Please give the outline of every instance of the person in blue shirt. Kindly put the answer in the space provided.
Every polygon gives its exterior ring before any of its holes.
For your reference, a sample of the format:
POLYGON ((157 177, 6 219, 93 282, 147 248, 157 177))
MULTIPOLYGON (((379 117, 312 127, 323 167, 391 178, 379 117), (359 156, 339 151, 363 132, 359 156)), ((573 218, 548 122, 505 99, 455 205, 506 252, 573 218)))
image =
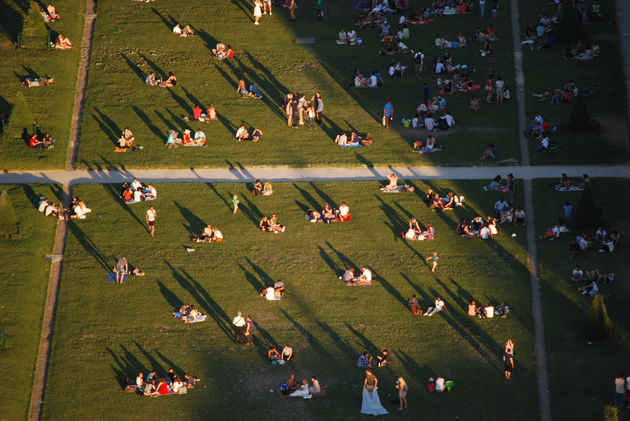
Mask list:
POLYGON ((383 114, 385 126, 385 127, 390 129, 394 114, 394 108, 392 104, 391 105, 391 100, 387 100, 387 102, 384 107, 384 111, 383 114))

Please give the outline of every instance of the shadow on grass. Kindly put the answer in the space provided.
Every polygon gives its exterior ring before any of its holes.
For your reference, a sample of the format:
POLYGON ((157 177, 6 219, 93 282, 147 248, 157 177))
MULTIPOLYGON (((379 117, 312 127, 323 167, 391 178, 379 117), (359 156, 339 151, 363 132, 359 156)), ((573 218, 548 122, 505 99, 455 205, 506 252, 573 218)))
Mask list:
POLYGON ((374 196, 380 203, 380 207, 384 214, 389 220, 389 222, 383 221, 385 225, 389 227, 394 235, 397 236, 401 232, 405 231, 408 224, 395 210, 392 206, 387 203, 376 194, 374 196))
POLYGON ((238 265, 239 267, 243 272, 247 281, 252 285, 257 293, 260 294, 261 292, 267 285, 265 284, 260 280, 252 273, 247 270, 244 266, 239 263, 238 265))
POLYGON ((200 307, 214 320, 217 325, 229 339, 233 339, 232 332, 230 326, 230 320, 224 311, 212 298, 205 289, 184 270, 177 270, 168 260, 164 260, 165 264, 169 267, 173 276, 178 283, 192 295, 194 299, 198 302, 200 307))
POLYGON ((256 85, 263 93, 263 97, 261 100, 270 110, 273 113, 281 119, 281 120, 286 121, 286 116, 282 111, 281 107, 275 102, 272 96, 277 96, 277 92, 274 88, 274 94, 269 95, 270 82, 262 77, 260 70, 252 69, 244 64, 237 56, 233 59, 238 63, 239 67, 238 69, 231 63, 226 60, 226 64, 239 79, 247 79, 252 84, 256 85))
POLYGON ((184 303, 181 299, 160 281, 158 280, 157 282, 160 292, 174 311, 178 311, 179 309, 184 303))
POLYGON ((322 247, 318 245, 317 247, 318 247, 320 255, 327 265, 332 269, 335 274, 335 276, 339 276, 343 273, 344 269, 336 264, 334 261, 326 252, 322 247))
MULTIPOLYGON (((319 204, 317 200, 307 191, 298 186, 296 183, 292 183, 294 188, 298 191, 307 202, 311 209, 317 210, 323 208, 323 206, 319 204)), ((296 199, 296 203, 301 207, 303 206, 296 199)), ((302 210, 306 211, 305 212, 310 208, 307 208, 302 210)))
POLYGON ((85 251, 92 255, 97 262, 103 269, 107 274, 113 270, 108 263, 107 257, 101 252, 97 246, 77 225, 74 221, 68 221, 67 225, 69 226, 70 231, 83 247, 85 251))
POLYGON ((190 116, 192 115, 192 111, 193 107, 188 104, 185 99, 175 93, 173 88, 169 89, 168 90, 168 91, 171 96, 179 105, 186 114, 190 116))
POLYGON ((155 370, 159 377, 165 377, 168 369, 164 367, 151 353, 146 350, 136 341, 133 342, 138 349, 149 362, 151 367, 150 370, 155 370))
POLYGON ((140 57, 147 63, 156 74, 157 78, 162 79, 166 79, 166 73, 158 66, 151 60, 141 53, 139 53, 140 57))
POLYGON ((431 368, 425 364, 426 365, 421 366, 412 358, 408 354, 401 350, 393 350, 393 353, 396 357, 402 364, 406 371, 408 372, 412 379, 421 384, 425 383, 427 379, 431 376, 435 376, 435 372, 431 368))
POLYGON ((24 25, 24 14, 27 14, 30 7, 29 2, 19 0, 14 2, 22 11, 22 13, 9 5, 8 2, 4 2, 0 3, 0 27, 2 28, 2 32, 6 34, 13 42, 17 41, 19 34, 23 31, 24 25))
MULTIPOLYGON (((284 315, 286 319, 290 321, 293 326, 308 343, 315 350, 317 354, 326 356, 328 358, 335 358, 326 347, 313 335, 302 325, 289 315, 284 309, 280 309, 280 312, 284 315)), ((294 354, 295 357, 295 351, 294 354)))
POLYGON ((147 75, 132 61, 123 53, 120 53, 121 55, 124 59, 127 64, 143 83, 144 83, 147 75))
POLYGON ((120 357, 115 351, 109 347, 105 348, 112 358, 114 362, 110 366, 121 388, 121 389, 131 382, 131 378, 137 376, 135 375, 139 372, 145 373, 149 371, 146 366, 139 361, 137 357, 130 352, 126 347, 121 344, 120 346, 122 353, 120 357))
POLYGON ((207 225, 202 219, 197 216, 189 209, 180 205, 178 201, 174 201, 175 206, 178 208, 183 217, 189 224, 183 223, 181 224, 188 230, 189 234, 194 236, 198 233, 202 232, 207 225))
POLYGON ((213 37, 205 31, 191 26, 191 27, 200 38, 205 43, 205 47, 211 52, 216 46, 218 42, 218 40, 213 37))
MULTIPOLYGON (((166 111, 169 115, 171 117, 171 121, 175 122, 180 128, 182 132, 186 130, 192 130, 191 126, 184 120, 179 116, 174 114, 170 109, 166 109, 166 111)), ((162 118, 163 119, 164 118, 160 116, 160 118, 162 118)))
POLYGON ((372 353, 378 353, 380 349, 364 335, 360 332, 351 326, 349 323, 345 322, 345 326, 360 340, 360 345, 362 345, 362 349, 372 353))
POLYGON ((407 275, 402 272, 399 272, 402 278, 406 280, 416 293, 420 295, 421 301, 431 301, 432 299, 429 295, 410 279, 407 275))
POLYGON ((250 201, 247 197, 242 197, 242 198, 239 208, 246 217, 258 228, 260 221, 264 215, 255 204, 250 201))
POLYGON ((236 5, 251 22, 255 22, 252 16, 253 14, 252 3, 247 1, 248 0, 235 0, 231 2, 236 5), (249 12, 251 11, 252 13, 249 12))
POLYGON ((110 118, 99 110, 98 108, 94 107, 95 115, 93 112, 92 116, 98 124, 101 130, 105 135, 109 137, 112 142, 115 146, 119 146, 118 145, 117 141, 119 137, 118 134, 122 133, 122 129, 110 118))
POLYGON ((152 7, 151 9, 153 13, 159 17, 163 24, 167 27, 169 31, 172 31, 173 27, 177 24, 177 21, 170 15, 168 15, 168 17, 163 16, 156 8, 152 7))
MULTIPOLYGON (((120 196, 120 192, 116 190, 113 184, 102 184, 103 188, 109 193, 113 200, 121 206, 121 208, 125 210, 143 229, 145 231, 148 233, 149 231, 148 227, 145 225, 145 221, 143 221, 131 210, 130 205, 125 204, 120 196)), ((106 162, 110 166, 112 165, 106 162)), ((88 165, 88 169, 92 169, 89 167, 88 165)))
POLYGON ((332 207, 336 209, 337 205, 331 197, 329 196, 314 183, 313 182, 309 182, 310 185, 321 198, 332 207))
POLYGON ((354 355, 357 354, 356 350, 346 341, 344 340, 327 324, 316 319, 315 321, 322 331, 326 333, 334 342, 341 352, 342 353, 338 354, 337 361, 341 358, 344 357, 353 362, 354 355))
POLYGON ((147 127, 157 138, 161 140, 166 134, 162 133, 158 127, 154 125, 148 115, 138 107, 132 104, 132 108, 139 118, 144 122, 147 127))
POLYGON ((213 185, 215 184, 208 182, 210 183, 206 183, 209 188, 215 193, 218 198, 220 198, 228 209, 232 209, 232 206, 230 202, 222 195, 217 191, 215 186, 213 185))

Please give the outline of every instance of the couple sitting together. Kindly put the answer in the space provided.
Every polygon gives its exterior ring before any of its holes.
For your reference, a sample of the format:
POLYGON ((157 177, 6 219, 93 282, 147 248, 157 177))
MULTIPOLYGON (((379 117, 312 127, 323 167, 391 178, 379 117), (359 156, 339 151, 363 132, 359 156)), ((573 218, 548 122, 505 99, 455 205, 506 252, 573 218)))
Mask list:
POLYGON ((120 138, 117 140, 118 145, 115 149, 115 152, 126 152, 130 147, 133 151, 137 151, 142 148, 140 148, 135 145, 135 138, 131 130, 126 127, 123 131, 120 138))
POLYGON ((54 82, 54 78, 40 77, 34 78, 26 77, 22 83, 25 86, 29 88, 34 87, 49 86, 54 82))
POLYGON ((293 351, 292 347, 287 344, 283 348, 281 354, 274 346, 270 347, 267 353, 267 359, 271 361, 272 364, 277 365, 284 365, 288 361, 290 361, 293 357, 293 351))
POLYGON ((249 98, 262 99, 263 95, 256 85, 250 83, 249 90, 247 90, 246 85, 244 80, 240 80, 236 92, 240 94, 244 98, 251 97, 249 98))
POLYGON ((155 86, 168 88, 173 87, 177 85, 177 79, 175 75, 171 72, 169 72, 168 77, 164 82, 162 79, 156 79, 156 74, 152 70, 147 76, 144 83, 150 86, 155 86))
POLYGON ((223 242, 224 238, 221 232, 217 227, 213 227, 212 225, 208 224, 204 229, 203 233, 199 235, 192 239, 192 241, 197 243, 218 242, 223 242))
POLYGON ((321 397, 325 395, 326 384, 321 385, 315 376, 311 377, 312 385, 309 386, 307 379, 303 379, 302 384, 298 385, 295 379, 295 375, 291 374, 287 383, 280 384, 278 388, 281 397, 301 397, 305 399, 309 399, 313 397, 321 397))
POLYGON ((181 37, 187 37, 195 35, 194 31, 192 29, 189 25, 187 25, 183 28, 181 28, 181 26, 178 22, 173 28, 172 30, 173 34, 177 35, 181 37))
POLYGON ((178 132, 174 130, 170 130, 165 145, 170 148, 175 147, 179 145, 193 147, 197 146, 202 147, 207 147, 206 140, 206 136, 204 132, 200 129, 195 132, 194 136, 192 135, 190 130, 186 129, 184 132, 182 139, 178 137, 178 132))
POLYGON ((276 233, 285 232, 286 227, 278 223, 276 214, 272 214, 271 218, 266 217, 268 216, 263 216, 259 224, 260 229, 264 232, 271 232, 276 233))
POLYGON ((264 182, 264 185, 260 180, 256 180, 253 186, 251 193, 255 195, 256 196, 269 196, 273 194, 273 189, 272 184, 268 181, 264 182))
POLYGON ((365 139, 358 136, 357 132, 353 130, 349 139, 346 132, 342 132, 342 135, 337 135, 335 139, 335 143, 342 147, 350 147, 367 146, 372 144, 374 140, 370 133, 366 134, 365 139))
POLYGON ((44 150, 49 150, 55 148, 55 142, 50 133, 46 132, 46 133, 41 141, 38 138, 37 133, 34 133, 32 137, 30 138, 29 143, 30 148, 34 149, 38 148, 44 150))
POLYGON ((495 306, 491 303, 484 307, 480 306, 477 306, 475 300, 473 300, 469 303, 467 312, 468 316, 476 316, 479 318, 494 318, 495 315, 504 318, 506 317, 509 310, 509 306, 502 304, 495 306))
POLYGON ((413 144, 414 152, 421 153, 419 154, 436 152, 444 150, 441 145, 437 144, 433 135, 429 135, 424 145, 422 141, 415 141, 413 144))
POLYGON ((447 197, 440 197, 438 193, 434 192, 431 188, 427 192, 425 199, 425 202, 430 209, 438 209, 440 210, 453 209, 458 206, 462 206, 464 201, 464 196, 457 196, 451 190, 447 195, 447 197))
POLYGON ((63 209, 60 203, 59 207, 52 202, 49 202, 46 197, 41 197, 39 202, 38 207, 39 212, 44 214, 45 216, 49 216, 58 217, 62 220, 64 218, 63 213, 63 209))
MULTIPOLYGON (((245 140, 250 140, 250 134, 245 125, 243 123, 239 128, 235 134, 235 136, 238 142, 241 142, 245 140)), ((252 142, 257 142, 263 137, 263 132, 259 129, 255 128, 251 134, 251 138, 252 142)))
POLYGON ((215 49, 212 49, 212 53, 215 58, 219 60, 230 59, 236 57, 233 49, 230 45, 226 45, 219 41, 218 42, 215 49))
POLYGON ((422 230, 419 223, 414 216, 409 223, 409 227, 407 231, 401 234, 401 236, 407 239, 412 240, 419 240, 417 241, 430 240, 435 239, 435 230, 430 221, 427 224, 426 230, 422 230))
POLYGON ((350 213, 349 208, 345 202, 341 202, 339 209, 334 209, 326 202, 321 212, 318 212, 312 209, 309 209, 306 214, 306 218, 311 222, 323 222, 328 223, 336 221, 341 222, 349 222, 352 216, 350 213))
POLYGON ((127 205, 128 204, 137 203, 143 201, 155 200, 157 196, 157 192, 155 188, 151 183, 145 186, 135 178, 134 178, 131 184, 125 182, 121 188, 121 196, 127 205))
POLYGON ((92 209, 88 208, 83 201, 78 199, 78 197, 74 197, 70 209, 72 209, 74 214, 69 217, 79 219, 85 219, 88 213, 92 213, 92 209))
POLYGON ((389 365, 392 361, 391 353, 387 349, 383 349, 380 355, 378 355, 376 361, 366 350, 358 357, 357 364, 357 368, 364 369, 371 368, 375 366, 382 367, 389 365))
POLYGON ((372 273, 366 266, 362 266, 361 270, 362 270, 361 274, 355 277, 355 270, 352 266, 346 270, 343 275, 338 278, 346 283, 346 286, 353 286, 360 285, 360 286, 372 284, 372 273))
POLYGON ((183 304, 180 308, 178 312, 173 313, 174 316, 186 323, 191 323, 200 322, 205 320, 207 316, 198 311, 194 305, 187 304, 183 304))
POLYGON ((273 286, 269 285, 264 289, 262 290, 260 295, 266 299, 271 301, 276 300, 282 300, 285 288, 284 284, 281 280, 277 280, 273 286))

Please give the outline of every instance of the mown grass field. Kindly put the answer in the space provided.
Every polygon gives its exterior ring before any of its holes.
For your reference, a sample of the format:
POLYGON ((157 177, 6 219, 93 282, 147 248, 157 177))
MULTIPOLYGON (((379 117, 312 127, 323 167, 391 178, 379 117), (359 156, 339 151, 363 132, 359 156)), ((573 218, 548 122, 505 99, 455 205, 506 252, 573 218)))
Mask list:
MULTIPOLYGON (((412 117, 422 97, 423 82, 428 84, 431 96, 438 95, 432 64, 434 58, 448 51, 458 64, 466 64, 472 69, 474 82, 483 85, 488 74, 502 75, 508 86, 514 91, 510 28, 506 10, 503 19, 482 21, 477 15, 446 16, 426 25, 411 26, 410 49, 424 49, 427 68, 421 81, 414 78, 412 55, 379 56, 378 52, 386 45, 378 40, 375 28, 358 29, 358 35, 366 41, 362 47, 338 46, 335 41, 340 28, 351 29, 358 12, 352 11, 353 1, 326 2, 323 23, 315 21, 315 1, 300 2, 297 22, 290 23, 287 9, 277 8, 272 16, 264 16, 259 26, 254 26, 249 1, 239 0, 234 2, 186 3, 167 1, 153 4, 108 2, 99 3, 78 163, 83 168, 116 167, 223 167, 234 165, 324 166, 462 164, 477 163, 482 152, 493 141, 499 149, 499 159, 519 159, 515 102, 499 106, 490 103, 480 114, 467 109, 472 95, 483 96, 482 90, 447 97, 448 106, 457 121, 458 129, 438 134, 447 152, 421 156, 412 152, 411 142, 427 137, 425 130, 403 129, 400 119, 412 117), (325 124, 323 130, 311 131, 304 127, 297 130, 288 128, 280 103, 288 91, 306 93, 309 100, 316 91, 321 91, 324 103, 325 124), (502 40, 495 44, 493 56, 483 58, 478 55, 478 43, 466 48, 441 50, 434 47, 434 37, 438 32, 453 41, 462 30, 469 38, 475 27, 493 23, 502 40), (166 149, 163 145, 169 129, 180 131, 202 128, 208 137, 208 149, 166 149), (377 141, 368 148, 341 149, 332 142, 341 130, 371 132, 377 141), (385 86, 377 89, 348 87, 355 68, 368 75, 377 68, 385 77, 385 86), (130 127, 145 150, 137 153, 114 153, 115 142, 124 127, 130 127), (262 129, 264 136, 261 144, 237 143, 233 135, 241 123, 262 129), (160 77, 173 70, 180 84, 171 89, 145 86, 144 79, 151 70, 160 77), (205 111, 211 103, 216 107, 220 120, 209 123, 183 121, 198 103, 205 111), (266 97, 262 100, 242 99, 235 91, 239 78, 258 85, 266 97), (218 40, 235 48, 236 58, 222 63, 212 58, 211 50, 218 40), (395 123, 392 131, 381 127, 382 108, 389 97, 395 106, 395 123), (386 77, 388 63, 393 59, 409 66, 410 72, 399 80, 386 77), (175 21, 190 25, 198 33, 194 38, 180 38, 171 33, 175 21), (296 45, 297 37, 316 37, 314 45, 296 45)), ((392 30, 398 26, 392 16, 392 30)))
POLYGON ((38 212, 37 207, 40 194, 58 202, 60 191, 55 185, 26 185, 22 186, 0 185, 0 189, 8 191, 17 215, 21 217, 23 225, 23 236, 18 239, 0 239, 0 254, 4 260, 0 272, 0 330, 4 330, 4 346, 0 351, 0 405, 2 409, 1 420, 25 420, 28 412, 41 330, 41 324, 49 277, 50 261, 45 256, 52 251, 56 226, 56 218, 47 218, 38 212))
MULTIPOLYGON (((604 406, 612 402, 614 394, 613 380, 621 371, 627 376, 628 364, 628 336, 626 322, 629 316, 626 300, 628 292, 628 266, 629 252, 624 238, 613 254, 599 253, 596 247, 569 261, 567 253, 570 241, 577 234, 563 234, 560 239, 548 242, 538 241, 539 263, 542 291, 553 418, 565 420, 576 419, 599 419, 604 406), (587 343, 580 333, 592 301, 575 289, 582 284, 574 284, 569 278, 575 265, 580 265, 583 270, 600 269, 601 273, 615 273, 614 284, 600 288, 601 294, 610 294, 604 300, 610 319, 619 327, 622 338, 619 343, 587 343)), ((591 190, 596 203, 604 212, 606 229, 610 232, 617 230, 625 236, 629 229, 624 201, 611 201, 610 197, 626 197, 630 187, 627 180, 609 179, 595 179, 591 190)), ((536 219, 537 232, 542 233, 545 227, 557 221, 562 205, 568 201, 577 206, 581 192, 552 192, 547 186, 556 180, 541 180, 534 183, 537 198, 536 219)), ((620 419, 630 419, 627 410, 622 410, 620 419)))
POLYGON ((154 205, 158 213, 156 237, 151 240, 143 221, 148 202, 126 207, 116 199, 118 185, 80 185, 73 192, 95 209, 86 221, 71 222, 66 251, 43 419, 83 418, 144 419, 167 413, 189 418, 238 419, 255 412, 260 419, 275 419, 289 412, 302 419, 358 419, 360 408, 360 392, 364 374, 355 365, 359 352, 393 349, 394 363, 389 367, 376 370, 383 402, 392 392, 396 376, 402 375, 410 382, 410 410, 398 415, 404 419, 482 418, 534 419, 538 412, 524 230, 509 226, 491 241, 463 239, 452 232, 458 217, 488 213, 497 197, 481 190, 481 182, 415 183, 416 193, 389 195, 378 192, 378 182, 278 183, 271 198, 253 198, 242 184, 160 184, 154 205), (120 381, 155 367, 162 374, 170 367, 199 376, 202 380, 189 395, 154 400, 120 392, 120 381), (311 400, 281 400, 271 392, 292 373, 299 378, 316 375, 330 387, 328 397, 311 400), (353 213, 352 223, 312 224, 304 219, 304 211, 326 201, 337 205, 345 199, 353 213), (467 207, 442 214, 429 211, 420 198, 429 186, 445 193, 452 189, 466 197, 467 207), (252 315, 256 323, 254 347, 236 346, 231 342, 231 320, 238 310, 252 315), (481 320, 467 317, 465 305, 473 297, 479 302, 505 302, 513 310, 506 319, 481 320), (437 227, 437 240, 411 243, 396 237, 412 215, 437 227), (105 274, 122 254, 148 274, 124 284, 107 283, 105 274), (378 281, 371 287, 345 287, 337 278, 346 267, 368 264, 378 281), (440 294, 450 311, 430 318, 411 315, 406 300, 415 293, 425 309, 440 294), (292 344, 296 352, 295 362, 283 367, 272 366, 262 357, 268 345, 292 344), (505 382, 500 360, 503 344, 511 336, 517 342, 517 368, 512 382, 505 382), (169 314, 183 303, 193 303, 209 316, 207 322, 186 326, 169 314), (220 244, 193 244, 189 238, 209 223, 221 227, 227 242, 220 244), (452 394, 436 395, 425 392, 426 379, 437 374, 455 380, 456 388, 452 394), (288 288, 281 302, 268 302, 257 295, 267 282, 282 278, 288 288), (256 226, 260 215, 275 213, 288 230, 278 235, 261 233, 256 226), (434 275, 423 261, 434 250, 439 252, 440 266, 434 275), (241 211, 234 216, 227 203, 234 192, 240 196, 241 211), (500 402, 512 402, 509 413, 500 402), (197 251, 187 253, 189 245, 197 251))
POLYGON ((64 168, 66 159, 71 127, 73 107, 82 39, 85 8, 85 1, 77 0, 67 0, 55 5, 61 17, 59 21, 45 24, 38 12, 40 6, 37 2, 10 0, 0 4, 0 10, 2 27, 10 33, 13 39, 21 32, 23 49, 0 49, 0 114, 10 114, 17 92, 22 92, 26 98, 32 114, 42 133, 50 132, 56 142, 56 149, 49 151, 33 150, 28 147, 28 142, 18 136, 24 128, 32 135, 32 127, 18 127, 10 121, 4 137, 0 137, 0 170, 32 170, 58 168, 64 168), (72 50, 58 51, 46 49, 47 35, 47 27, 53 33, 53 42, 57 33, 65 33, 75 46, 72 50), (21 84, 25 77, 37 78, 41 76, 55 78, 54 83, 49 87, 27 88, 21 84), (18 137, 11 136, 17 128, 18 137))

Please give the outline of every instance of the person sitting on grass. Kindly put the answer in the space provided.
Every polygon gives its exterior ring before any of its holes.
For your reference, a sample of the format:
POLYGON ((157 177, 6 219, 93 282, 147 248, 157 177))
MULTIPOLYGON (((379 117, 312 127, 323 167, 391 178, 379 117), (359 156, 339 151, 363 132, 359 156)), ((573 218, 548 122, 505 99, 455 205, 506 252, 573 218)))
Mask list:
POLYGON ((282 299, 282 295, 280 292, 276 292, 276 291, 272 285, 268 285, 266 288, 261 291, 260 295, 266 299, 271 301, 278 300, 282 299))
POLYGON ((258 179, 257 179, 254 184, 251 193, 255 195, 255 196, 259 196, 262 195, 263 187, 263 183, 258 179))
POLYGON ((311 379, 312 384, 311 389, 311 393, 313 397, 321 397, 325 396, 327 385, 325 384, 320 384, 318 380, 314 375, 311 379))
POLYGON ((435 193, 432 201, 430 206, 430 209, 435 209, 435 210, 439 209, 440 210, 444 210, 445 208, 444 204, 443 203, 440 198, 438 193, 435 193))
POLYGON ((342 202, 339 208, 337 216, 337 220, 342 222, 346 222, 350 221, 351 216, 349 208, 346 203, 347 202, 342 202))
POLYGON ((278 280, 274 283, 274 286, 273 286, 275 294, 280 294, 278 295, 283 296, 285 290, 285 286, 283 282, 284 281, 278 280))
POLYGON ((398 178, 395 173, 391 173, 388 177, 389 181, 389 184, 384 188, 388 191, 396 191, 398 188, 397 184, 398 182, 398 178))
POLYGON ((259 129, 255 128, 252 133, 252 140, 253 142, 257 142, 260 141, 263 135, 263 132, 259 129))
POLYGON ((180 144, 182 143, 182 139, 178 137, 178 132, 174 130, 170 130, 169 133, 168 137, 165 143, 166 146, 170 148, 176 147, 180 144))
POLYGON ((138 150, 135 146, 135 138, 133 134, 130 129, 126 127, 123 131, 121 136, 118 141, 118 146, 114 152, 127 152, 128 148, 132 148, 132 150, 138 150))
POLYGON ((270 231, 275 232, 273 233, 285 232, 286 228, 286 227, 278 223, 276 214, 272 214, 272 216, 269 220, 269 227, 270 231))
POLYGON ((421 315, 422 311, 418 300, 415 294, 409 299, 409 300, 408 304, 411 312, 415 315, 421 315))
POLYGON ((438 296, 435 300, 435 306, 433 307, 429 307, 425 313, 424 312, 424 316, 432 316, 437 312, 441 312, 444 310, 448 310, 445 305, 444 301, 438 296))
POLYGON ((312 396, 310 392, 310 388, 307 380, 303 378, 302 384, 299 389, 298 389, 290 394, 289 396, 293 398, 297 398, 300 397, 306 399, 311 398, 312 396))
POLYGON ((214 49, 211 50, 214 57, 221 60, 221 59, 225 58, 227 50, 225 44, 224 44, 220 41, 218 41, 214 49))
POLYGON ((490 144, 490 145, 484 152, 481 157, 481 160, 490 159, 496 159, 497 155, 497 150, 494 144, 490 144))
POLYGON ((361 369, 365 369, 373 367, 375 363, 373 359, 366 350, 358 357, 357 364, 356 362, 357 367, 361 369))
POLYGON ((412 217, 412 218, 409 223, 409 227, 405 234, 405 238, 413 240, 418 239, 418 237, 422 234, 422 230, 419 223, 415 217, 412 217))
POLYGON ((206 147, 206 136, 204 132, 200 129, 199 129, 195 132, 194 139, 194 146, 199 146, 206 147))
POLYGON ((34 87, 49 86, 54 82, 54 78, 41 77, 33 78, 27 78, 29 77, 25 78, 26 79, 21 83, 29 88, 34 87))
POLYGON ((60 16, 57 12, 55 7, 51 4, 48 4, 47 9, 48 14, 50 18, 51 23, 52 22, 60 20, 60 16))
POLYGON ((245 140, 249 140, 250 135, 244 124, 242 124, 237 131, 235 135, 236 139, 240 142, 244 141, 245 140))
POLYGON ((581 268, 580 266, 576 266, 573 270, 571 275, 570 280, 574 282, 580 282, 584 280, 584 272, 581 268))
POLYGON ((383 349, 381 354, 377 356, 377 366, 379 367, 383 367, 392 363, 392 358, 391 354, 387 349, 383 349))
POLYGON ((280 354, 276 348, 272 346, 268 349, 267 354, 267 359, 273 362, 274 361, 280 360, 280 354))
POLYGON ((56 40, 52 46, 53 49, 61 50, 65 50, 74 48, 74 46, 68 38, 63 34, 59 34, 56 40))
POLYGON ((579 287, 576 289, 584 295, 588 295, 587 294, 592 298, 596 295, 600 294, 598 285, 597 281, 594 281, 589 284, 583 287, 579 287))
POLYGON ((326 223, 330 223, 330 222, 335 220, 335 217, 333 208, 326 202, 321 212, 321 216, 324 222, 326 223))
POLYGON ((305 218, 311 222, 315 223, 316 222, 323 222, 321 213, 313 209, 309 209, 305 214, 305 218))
POLYGON ((246 86, 245 81, 241 79, 237 88, 236 91, 238 93, 244 98, 251 97, 251 98, 255 98, 257 97, 255 93, 249 91, 246 86))
POLYGON ((150 86, 156 86, 160 85, 162 81, 156 79, 156 75, 154 71, 153 71, 149 73, 145 79, 145 84, 149 85, 150 86))
POLYGON ((264 196, 269 196, 273 194, 273 188, 272 184, 268 181, 267 180, 264 184, 262 192, 263 197, 264 196))
POLYGON ((360 283, 371 283, 372 279, 372 273, 366 266, 362 266, 362 273, 358 276, 357 281, 360 283))
POLYGON ((368 146, 372 144, 374 141, 374 139, 372 135, 368 132, 364 138, 360 139, 360 144, 364 146, 368 146))
POLYGON ((283 349, 281 353, 281 359, 285 361, 291 361, 293 357, 293 349, 290 345, 286 344, 283 349))
POLYGON ((472 98, 469 105, 469 109, 470 109, 476 112, 480 111, 482 108, 481 104, 480 106, 480 102, 477 97, 478 96, 472 96, 472 98))
POLYGON ((177 85, 177 79, 173 72, 169 71, 167 80, 164 81, 159 83, 160 88, 161 87, 168 88, 173 87, 177 85))
POLYGON ((29 144, 30 148, 35 149, 44 149, 43 142, 38 139, 37 133, 34 133, 31 137, 29 141, 29 144))
POLYGON ((195 35, 194 31, 192 29, 189 25, 187 25, 182 29, 179 23, 177 23, 173 29, 172 33, 181 37, 187 37, 195 35))
POLYGON ((340 276, 340 279, 345 282, 347 283, 350 282, 354 282, 356 278, 355 277, 354 273, 355 269, 352 267, 351 267, 347 269, 346 270, 342 276, 340 276))
POLYGON ((468 316, 474 316, 478 315, 481 310, 481 307, 476 305, 476 304, 475 300, 473 300, 469 303, 467 313, 468 316))

